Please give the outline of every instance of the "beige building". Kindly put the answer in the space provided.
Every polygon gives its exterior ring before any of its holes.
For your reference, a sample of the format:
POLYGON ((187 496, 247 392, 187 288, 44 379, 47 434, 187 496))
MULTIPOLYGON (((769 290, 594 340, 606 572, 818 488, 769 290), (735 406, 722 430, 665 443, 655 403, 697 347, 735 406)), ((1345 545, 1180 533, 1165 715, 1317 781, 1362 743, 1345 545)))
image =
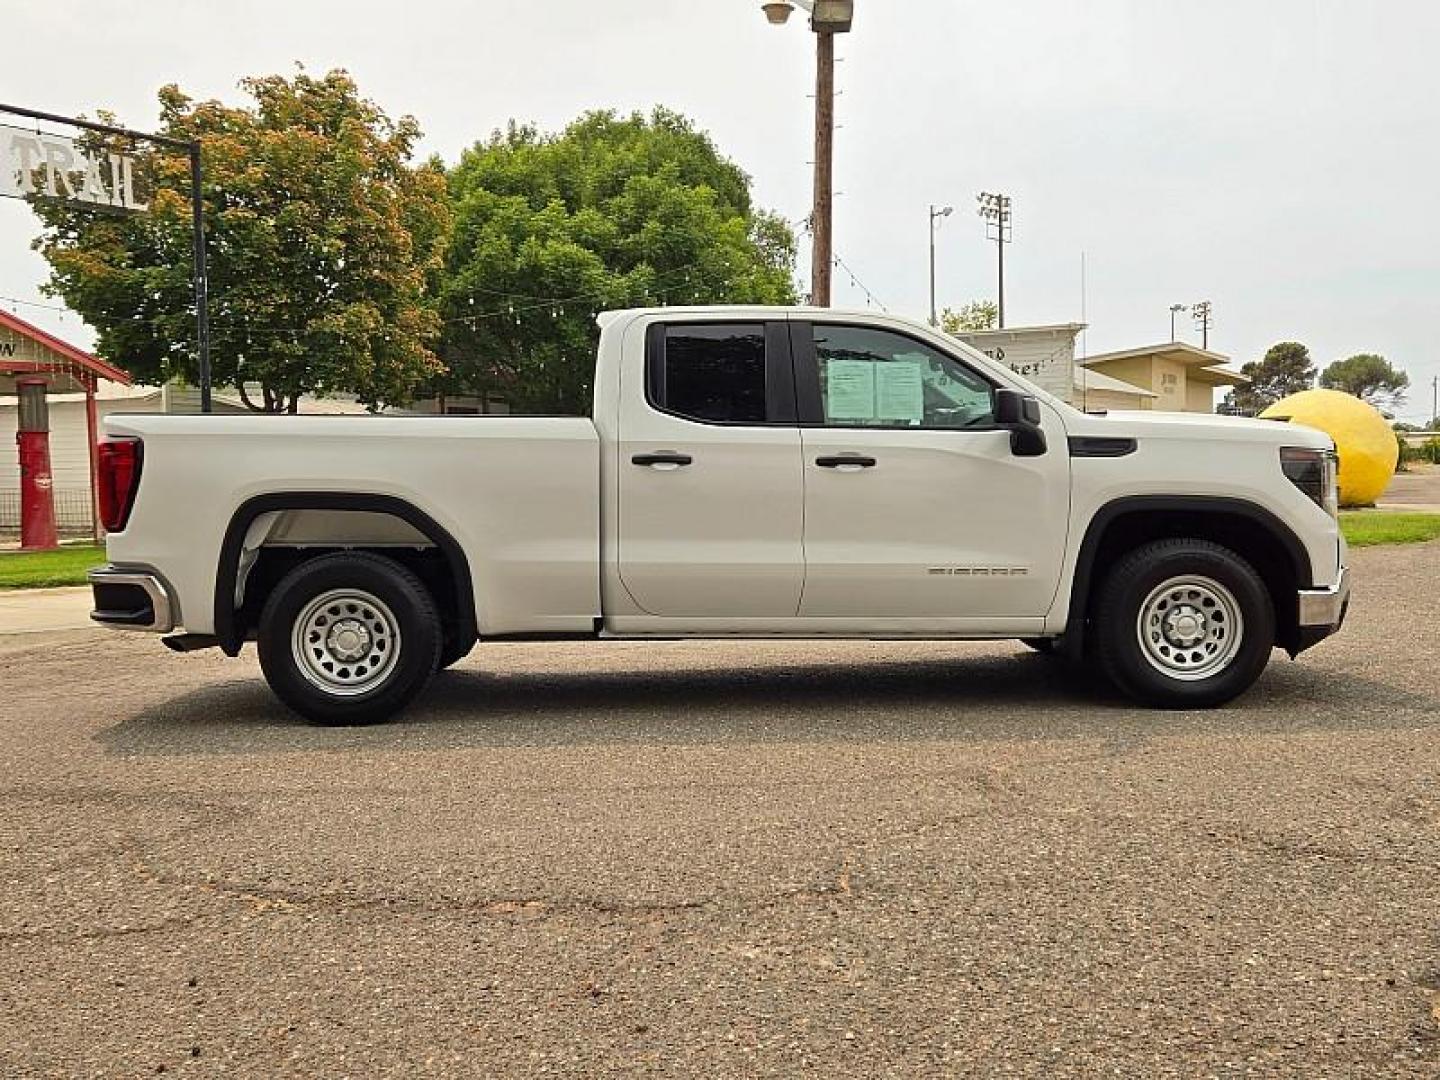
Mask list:
POLYGON ((959 332, 953 335, 1076 407, 1088 410, 1149 410, 1211 413, 1215 407, 1215 389, 1249 381, 1244 375, 1224 367, 1229 357, 1179 342, 1101 354, 1086 358, 1076 358, 1075 340, 1086 324, 1063 323, 1050 325, 959 332))
POLYGON ((1092 389, 1087 400, 1077 398, 1073 403, 1082 408, 1136 408, 1163 411, 1211 413, 1215 409, 1215 390, 1248 382, 1248 377, 1223 366, 1230 360, 1227 356, 1179 342, 1169 342, 1165 344, 1100 354, 1078 361, 1085 371, 1142 392, 1136 404, 1111 404, 1106 399, 1118 392, 1116 387, 1092 389))

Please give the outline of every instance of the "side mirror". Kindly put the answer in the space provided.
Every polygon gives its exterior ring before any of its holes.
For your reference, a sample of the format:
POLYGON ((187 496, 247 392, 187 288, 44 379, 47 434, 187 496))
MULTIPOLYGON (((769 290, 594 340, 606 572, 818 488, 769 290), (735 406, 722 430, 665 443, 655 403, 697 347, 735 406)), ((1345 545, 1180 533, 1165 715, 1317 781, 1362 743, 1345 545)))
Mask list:
POLYGON ((995 391, 994 402, 996 425, 1010 430, 1012 453, 1016 456, 1040 456, 1047 452, 1047 443, 1041 424, 1041 414, 1038 400, 1034 397, 1009 388, 1000 388, 995 391))

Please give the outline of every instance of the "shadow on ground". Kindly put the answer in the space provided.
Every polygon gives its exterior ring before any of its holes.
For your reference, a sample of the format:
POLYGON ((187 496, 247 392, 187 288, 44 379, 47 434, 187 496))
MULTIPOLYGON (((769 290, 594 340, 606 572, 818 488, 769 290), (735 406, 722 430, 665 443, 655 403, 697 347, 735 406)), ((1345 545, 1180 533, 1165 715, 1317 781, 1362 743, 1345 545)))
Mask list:
POLYGON ((837 662, 788 667, 744 665, 635 671, 489 673, 470 666, 444 673, 397 722, 372 728, 328 729, 310 727, 279 704, 259 677, 213 685, 171 698, 102 730, 96 737, 111 752, 133 754, 243 753, 375 747, 426 750, 496 746, 575 746, 622 743, 684 745, 942 740, 1142 738, 1182 735, 1406 727, 1432 724, 1440 713, 1440 699, 1361 677, 1277 659, 1248 694, 1224 710, 1167 712, 1138 708, 1051 658, 1028 654, 900 661, 837 662))

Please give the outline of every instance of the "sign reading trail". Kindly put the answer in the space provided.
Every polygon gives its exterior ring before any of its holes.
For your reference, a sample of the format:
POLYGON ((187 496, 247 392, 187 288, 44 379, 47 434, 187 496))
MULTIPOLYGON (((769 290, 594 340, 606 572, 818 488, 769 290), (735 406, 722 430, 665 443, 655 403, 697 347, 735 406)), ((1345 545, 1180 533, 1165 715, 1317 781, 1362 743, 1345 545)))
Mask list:
POLYGON ((134 211, 146 210, 149 202, 137 191, 134 159, 131 155, 110 150, 90 151, 79 145, 74 139, 0 124, 0 195, 15 197, 38 195, 134 211))

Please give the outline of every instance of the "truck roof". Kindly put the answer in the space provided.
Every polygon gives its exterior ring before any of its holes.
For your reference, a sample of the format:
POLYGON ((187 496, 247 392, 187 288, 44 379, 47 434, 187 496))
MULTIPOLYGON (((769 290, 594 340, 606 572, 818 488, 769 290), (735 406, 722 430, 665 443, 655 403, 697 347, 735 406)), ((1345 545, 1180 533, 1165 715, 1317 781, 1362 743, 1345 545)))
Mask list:
POLYGON ((659 306, 605 310, 596 315, 597 324, 602 328, 622 318, 655 314, 676 315, 731 315, 751 317, 762 315, 798 315, 885 318, 908 322, 914 320, 873 309, 857 309, 800 305, 790 306, 780 305, 735 304, 731 305, 705 305, 659 306))

